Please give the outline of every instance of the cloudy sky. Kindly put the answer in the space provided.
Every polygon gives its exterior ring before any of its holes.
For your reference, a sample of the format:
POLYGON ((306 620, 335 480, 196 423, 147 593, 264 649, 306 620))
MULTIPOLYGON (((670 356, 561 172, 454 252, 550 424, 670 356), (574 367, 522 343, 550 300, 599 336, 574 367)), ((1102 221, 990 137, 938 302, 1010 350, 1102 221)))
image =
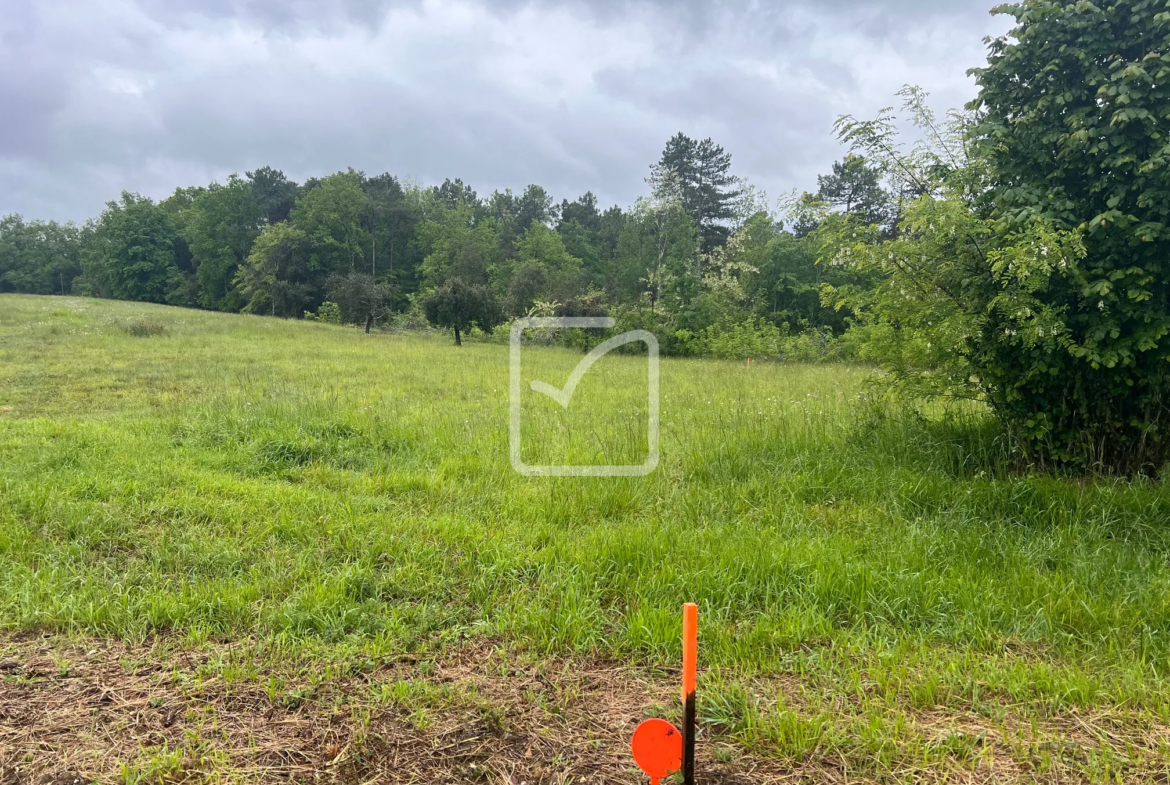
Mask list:
POLYGON ((332 4, 307 0, 85 0, 0 0, 0 213, 81 221, 124 189, 162 198, 179 185, 201 184, 268 164, 298 180, 350 167, 372 174, 385 171, 425 184, 459 176, 482 193, 539 182, 560 199, 592 190, 606 203, 629 204, 645 190, 644 177, 670 134, 712 137, 732 153, 735 171, 775 197, 794 188, 809 188, 842 152, 832 135, 832 121, 840 114, 872 115, 907 82, 924 86, 939 110, 960 105, 975 94, 965 69, 985 61, 984 35, 1004 33, 1007 21, 989 15, 993 0, 576 0, 347 0, 332 4))

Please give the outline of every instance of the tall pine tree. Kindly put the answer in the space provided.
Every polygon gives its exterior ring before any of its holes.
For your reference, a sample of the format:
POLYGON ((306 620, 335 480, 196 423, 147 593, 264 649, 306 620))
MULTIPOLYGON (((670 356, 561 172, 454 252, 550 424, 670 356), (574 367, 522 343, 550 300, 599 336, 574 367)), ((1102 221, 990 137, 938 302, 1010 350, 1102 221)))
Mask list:
POLYGON ((658 181, 673 180, 678 189, 683 207, 696 223, 701 239, 701 250, 706 253, 715 247, 725 244, 730 233, 727 221, 735 215, 735 202, 741 194, 739 179, 730 174, 731 155, 709 138, 697 141, 680 132, 668 140, 660 160, 653 168, 652 178, 658 181))

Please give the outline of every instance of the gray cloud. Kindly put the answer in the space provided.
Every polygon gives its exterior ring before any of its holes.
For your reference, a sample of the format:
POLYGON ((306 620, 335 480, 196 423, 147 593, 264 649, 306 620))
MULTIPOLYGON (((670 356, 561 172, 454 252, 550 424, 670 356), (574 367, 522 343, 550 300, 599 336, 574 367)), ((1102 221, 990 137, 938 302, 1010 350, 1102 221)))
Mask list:
POLYGON ((427 182, 459 176, 482 192, 540 182, 561 198, 592 190, 608 202, 629 203, 644 191, 643 178, 666 138, 677 131, 714 138, 732 152, 737 171, 776 196, 794 187, 808 187, 842 152, 830 135, 833 118, 842 113, 872 114, 908 81, 926 86, 940 108, 961 104, 975 92, 964 70, 983 61, 982 36, 1005 29, 978 1, 943 5, 925 0, 795 0, 790 3, 590 0, 393 0, 381 3, 202 0, 182 5, 155 0, 111 0, 54 4, 0 0, 0 213, 78 220, 95 214, 123 188, 162 198, 179 185, 200 184, 269 163, 299 180, 350 166, 372 173, 385 171, 427 182))

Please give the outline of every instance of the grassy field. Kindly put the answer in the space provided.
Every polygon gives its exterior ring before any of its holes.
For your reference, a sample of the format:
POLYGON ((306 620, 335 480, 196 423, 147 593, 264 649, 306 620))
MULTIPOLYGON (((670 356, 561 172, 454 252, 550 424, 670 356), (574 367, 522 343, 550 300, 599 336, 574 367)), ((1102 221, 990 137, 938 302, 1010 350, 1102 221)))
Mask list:
MULTIPOLYGON (((106 782, 300 779, 438 781, 431 755, 458 781, 639 781, 622 747, 638 715, 673 715, 681 602, 700 603, 702 758, 708 781, 1051 782, 1164 781, 1170 774, 1170 495, 1160 483, 1011 475, 994 430, 972 410, 914 412, 880 401, 880 380, 866 368, 662 360, 661 465, 647 478, 522 478, 508 464, 508 347, 420 335, 364 334, 348 328, 94 300, 0 295, 0 782, 66 773, 106 782), (301 731, 295 749, 272 717, 275 710, 301 731)), ((646 358, 608 355, 584 378, 567 411, 534 392, 524 398, 525 458, 639 462, 645 453, 646 358)), ((535 345, 524 350, 525 376, 561 385, 582 355, 535 345)))

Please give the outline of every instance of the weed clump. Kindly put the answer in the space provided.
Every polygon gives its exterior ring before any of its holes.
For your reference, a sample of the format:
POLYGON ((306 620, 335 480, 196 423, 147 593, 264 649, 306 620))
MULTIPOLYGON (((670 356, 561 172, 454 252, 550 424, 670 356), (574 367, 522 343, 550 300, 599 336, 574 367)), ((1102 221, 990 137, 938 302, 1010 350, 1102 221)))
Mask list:
POLYGON ((164 324, 154 319, 139 319, 121 325, 124 332, 130 336, 139 337, 154 337, 166 335, 168 331, 164 324))

